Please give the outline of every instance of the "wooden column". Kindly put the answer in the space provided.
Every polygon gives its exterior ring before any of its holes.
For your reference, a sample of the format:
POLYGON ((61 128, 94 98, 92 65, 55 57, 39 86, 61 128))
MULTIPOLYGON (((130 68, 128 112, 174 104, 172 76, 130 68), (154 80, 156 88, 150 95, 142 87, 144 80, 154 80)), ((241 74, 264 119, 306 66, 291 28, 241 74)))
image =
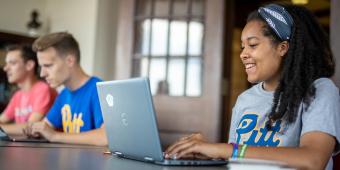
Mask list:
POLYGON ((337 86, 340 87, 340 36, 339 32, 340 28, 340 1, 338 0, 332 0, 331 3, 331 16, 330 35, 331 47, 333 51, 334 57, 336 61, 336 71, 335 75, 333 79, 334 79, 337 86))

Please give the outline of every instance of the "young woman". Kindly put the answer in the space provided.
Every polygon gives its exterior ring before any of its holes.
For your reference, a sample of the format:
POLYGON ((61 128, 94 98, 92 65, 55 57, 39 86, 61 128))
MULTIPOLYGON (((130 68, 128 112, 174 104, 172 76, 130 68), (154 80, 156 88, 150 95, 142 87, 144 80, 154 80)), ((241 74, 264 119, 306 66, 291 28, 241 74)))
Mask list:
POLYGON ((255 11, 248 16, 247 23, 243 30, 241 38, 242 44, 242 50, 240 57, 245 67, 249 82, 257 84, 240 95, 233 109, 229 140, 230 144, 220 143, 209 143, 205 141, 201 134, 195 134, 181 139, 166 150, 166 158, 199 158, 203 159, 220 158, 226 159, 231 158, 252 158, 272 160, 278 160, 300 169, 332 169, 332 162, 331 155, 339 151, 340 131, 340 101, 339 90, 329 78, 334 74, 335 65, 327 36, 315 19, 311 12, 304 8, 299 6, 270 4, 255 11))

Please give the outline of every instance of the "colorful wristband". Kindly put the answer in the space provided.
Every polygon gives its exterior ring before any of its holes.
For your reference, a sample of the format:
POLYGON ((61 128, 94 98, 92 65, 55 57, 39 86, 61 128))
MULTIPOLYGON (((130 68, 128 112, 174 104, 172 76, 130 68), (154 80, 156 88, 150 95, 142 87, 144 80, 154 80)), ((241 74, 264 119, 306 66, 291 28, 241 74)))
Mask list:
POLYGON ((238 156, 238 144, 234 143, 231 143, 233 147, 232 159, 233 158, 237 158, 238 156))
POLYGON ((240 152, 238 158, 244 158, 246 149, 247 149, 247 144, 246 144, 242 145, 242 146, 240 150, 240 152))

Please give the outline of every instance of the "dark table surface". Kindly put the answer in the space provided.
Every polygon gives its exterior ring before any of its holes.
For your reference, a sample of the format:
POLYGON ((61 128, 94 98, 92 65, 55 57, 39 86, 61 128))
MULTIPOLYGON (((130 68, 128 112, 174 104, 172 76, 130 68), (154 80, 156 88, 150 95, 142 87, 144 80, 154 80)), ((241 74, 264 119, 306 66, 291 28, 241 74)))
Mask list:
POLYGON ((18 170, 22 169, 26 170, 51 170, 58 169, 62 170, 75 169, 87 170, 98 169, 134 170, 176 170, 207 169, 212 170, 227 169, 227 166, 203 167, 177 167, 163 166, 131 160, 119 158, 109 154, 103 154, 107 149, 103 147, 98 147, 83 145, 70 145, 64 144, 42 143, 30 143, 8 142, 0 141, 0 169, 2 170, 13 169, 18 170))

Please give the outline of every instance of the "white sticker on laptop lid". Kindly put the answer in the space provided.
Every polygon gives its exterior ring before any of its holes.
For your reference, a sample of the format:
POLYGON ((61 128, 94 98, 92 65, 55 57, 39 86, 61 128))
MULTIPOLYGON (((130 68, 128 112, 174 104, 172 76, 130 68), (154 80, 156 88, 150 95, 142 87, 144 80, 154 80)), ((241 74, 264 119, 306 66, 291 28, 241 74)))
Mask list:
POLYGON ((107 94, 106 99, 107 103, 109 107, 113 107, 114 104, 113 97, 111 94, 107 94))

